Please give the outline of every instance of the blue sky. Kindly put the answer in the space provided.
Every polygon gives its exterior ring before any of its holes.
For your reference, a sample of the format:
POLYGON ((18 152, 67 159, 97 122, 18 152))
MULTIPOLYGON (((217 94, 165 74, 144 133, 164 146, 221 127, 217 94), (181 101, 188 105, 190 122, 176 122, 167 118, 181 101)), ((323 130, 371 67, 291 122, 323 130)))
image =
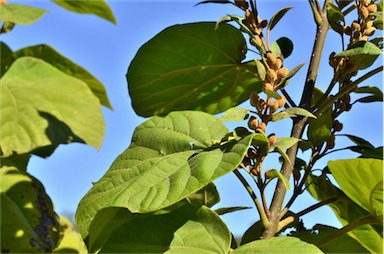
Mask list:
MULTIPOLYGON (((71 13, 48 1, 7 1, 34 6, 50 11, 32 26, 16 26, 12 32, 0 37, 13 51, 23 47, 39 44, 49 44, 65 56, 87 69, 105 85, 109 98, 114 110, 103 108, 106 125, 106 132, 104 142, 100 151, 82 144, 61 145, 49 159, 33 157, 28 166, 29 172, 43 182, 59 213, 75 212, 78 203, 82 197, 92 186, 91 182, 97 181, 108 169, 115 158, 129 146, 134 128, 145 120, 134 113, 128 94, 125 76, 129 65, 139 47, 166 27, 176 24, 203 21, 215 21, 227 14, 241 14, 238 10, 230 5, 207 4, 193 7, 199 1, 108 1, 119 24, 115 25, 95 16, 71 13)), ((290 69, 303 62, 308 63, 315 33, 315 28, 307 1, 265 1, 259 1, 259 12, 262 18, 268 19, 278 10, 287 6, 294 6, 272 32, 272 39, 275 40, 282 36, 290 37, 295 46, 293 53, 283 64, 290 69)), ((366 137, 368 141, 377 146, 382 145, 383 136, 382 103, 356 104, 352 111, 343 115, 340 119, 344 124, 343 133, 366 137)), ((242 186, 233 175, 229 174, 216 181, 222 200, 216 207, 233 206, 254 206, 242 186)), ((255 209, 233 213, 223 217, 235 235, 241 235, 252 224, 259 219, 255 209)), ((317 223, 340 226, 336 218, 328 207, 324 207, 303 218, 307 228, 317 223)), ((300 98, 306 72, 307 64, 292 80, 287 89, 296 102, 300 98)), ((323 58, 317 84, 325 90, 333 71, 328 64, 328 57, 323 58)), ((290 136, 290 120, 284 120, 268 127, 268 133, 275 132, 279 137, 290 136)), ((331 30, 323 54, 341 50, 340 37, 331 30)), ((293 211, 297 212, 317 202, 308 195, 303 195, 292 207, 293 211)), ((264 169, 279 168, 276 155, 270 155, 264 169)), ((353 158, 358 154, 341 152, 325 158, 327 160, 339 158, 353 158)), ((380 73, 373 79, 362 85, 371 85, 382 86, 382 77, 380 73)), ((341 138, 336 147, 342 147, 349 144, 345 138, 341 138)), ((326 164, 325 160, 314 168, 323 168, 326 164)), ((228 129, 233 129, 237 125, 230 124, 228 129)), ((249 107, 247 102, 242 107, 249 107)), ((381 56, 377 63, 383 61, 381 56)), ((275 186, 273 182, 270 191, 275 186)), ((269 190, 268 196, 273 196, 269 190)))

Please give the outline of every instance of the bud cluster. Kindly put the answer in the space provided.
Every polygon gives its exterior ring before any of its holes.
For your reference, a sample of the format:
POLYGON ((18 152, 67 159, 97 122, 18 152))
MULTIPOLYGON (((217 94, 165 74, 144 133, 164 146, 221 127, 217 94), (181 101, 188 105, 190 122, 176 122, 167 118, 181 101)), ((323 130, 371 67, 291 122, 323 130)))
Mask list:
POLYGON ((344 33, 350 36, 350 44, 360 41, 368 41, 369 37, 375 33, 376 29, 374 25, 374 20, 376 19, 377 5, 370 0, 363 1, 359 1, 357 4, 358 16, 358 20, 354 20, 350 26, 344 26, 344 33))

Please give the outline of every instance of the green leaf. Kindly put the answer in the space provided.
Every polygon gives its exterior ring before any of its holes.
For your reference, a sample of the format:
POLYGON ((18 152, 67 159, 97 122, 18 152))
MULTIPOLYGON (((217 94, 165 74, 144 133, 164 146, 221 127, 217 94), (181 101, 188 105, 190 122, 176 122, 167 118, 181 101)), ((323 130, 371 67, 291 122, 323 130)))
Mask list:
POLYGON ((296 107, 291 107, 293 108, 288 108, 281 111, 273 115, 271 120, 273 121, 277 121, 281 120, 285 118, 290 118, 298 116, 307 116, 311 118, 315 118, 317 117, 310 112, 305 109, 296 107))
POLYGON ((73 224, 66 218, 62 216, 60 216, 60 232, 61 238, 59 242, 57 247, 54 249, 52 253, 78 253, 83 254, 88 253, 87 248, 81 236, 73 224))
POLYGON ((260 92, 262 84, 250 63, 242 65, 241 61, 245 59, 246 43, 244 38, 239 30, 228 24, 222 24, 215 30, 215 23, 210 22, 206 23, 195 23, 172 26, 164 30, 142 46, 130 64, 127 75, 128 86, 134 110, 138 115, 146 117, 154 115, 164 115, 175 110, 193 109, 215 114, 222 112, 247 100, 252 91, 260 92))
POLYGON ((294 7, 284 7, 286 8, 281 9, 273 15, 269 23, 267 28, 268 30, 272 30, 275 26, 288 11, 294 7))
POLYGON ((358 42, 354 44, 353 44, 351 48, 341 52, 335 55, 337 57, 348 57, 364 55, 368 55, 377 56, 382 54, 382 51, 374 44, 370 42, 358 42))
POLYGON ((99 101, 92 93, 86 84, 79 80, 69 76, 41 60, 29 57, 23 57, 16 60, 0 80, 0 116, 2 123, 0 130, 0 146, 4 157, 10 156, 14 151, 18 154, 29 153, 37 148, 51 145, 56 146, 74 141, 82 142, 100 149, 103 138, 105 126, 102 115, 99 101))
POLYGON ((70 60, 59 53, 53 48, 48 45, 37 45, 28 47, 18 50, 14 53, 14 57, 17 58, 25 56, 29 56, 40 59, 50 64, 66 74, 67 74, 85 82, 89 87, 97 98, 99 98, 101 104, 109 108, 112 108, 108 99, 105 88, 101 82, 85 69, 70 60))
POLYGON ((263 63, 259 60, 254 60, 255 62, 257 73, 259 77, 261 80, 265 80, 266 76, 266 69, 263 63))
POLYGON ((339 136, 345 136, 347 137, 353 142, 357 145, 360 146, 371 148, 373 149, 374 147, 372 144, 365 140, 359 137, 353 135, 347 134, 339 134, 339 136))
MULTIPOLYGON (((318 177, 310 174, 306 180, 306 189, 313 197, 319 201, 325 201, 333 198, 337 198, 337 200, 328 204, 332 209, 343 226, 345 226, 364 217, 369 216, 369 213, 351 200, 339 189, 332 184, 325 174, 318 177)), ((365 224, 349 232, 347 234, 356 240, 365 248, 374 253, 382 253, 382 237, 380 234, 383 230, 381 225, 379 230, 369 224, 365 224)))
POLYGON ((331 129, 333 125, 333 121, 332 117, 328 114, 323 114, 319 116, 318 117, 318 118, 314 120, 309 123, 308 134, 307 133, 310 142, 315 146, 319 146, 320 145, 324 142, 328 140, 331 135, 332 134, 331 129))
POLYGON ((277 147, 279 147, 284 150, 289 148, 296 144, 296 143, 300 141, 301 140, 296 138, 290 137, 280 137, 282 138, 277 138, 276 141, 270 148, 273 149, 277 147))
POLYGON ((0 53, 1 57, 0 64, 0 77, 2 77, 9 68, 14 60, 14 58, 12 50, 4 43, 0 41, 0 53))
POLYGON ((242 108, 231 108, 224 112, 224 113, 220 119, 225 122, 237 122, 245 120, 249 117, 250 112, 248 109, 242 108))
POLYGON ((85 237, 89 225, 96 212, 104 207, 117 206, 126 207, 132 212, 146 213, 156 211, 170 206, 189 196, 207 185, 215 179, 233 170, 238 167, 252 141, 257 134, 248 135, 238 141, 234 140, 228 141, 223 144, 212 143, 216 140, 220 140, 228 131, 222 121, 206 113, 191 111, 171 112, 167 117, 154 117, 137 127, 133 135, 131 146, 117 158, 107 172, 93 187, 80 202, 76 215, 76 219, 81 233, 85 237))
POLYGON ((377 28, 379 30, 383 30, 383 20, 381 19, 377 20, 376 19, 373 23, 373 26, 377 28))
POLYGON ((222 215, 229 213, 230 213, 243 210, 248 209, 252 209, 252 207, 238 206, 234 207, 227 207, 219 208, 215 210, 214 210, 217 214, 222 215))
POLYGON ((243 245, 252 241, 260 239, 260 238, 262 235, 264 228, 263 224, 261 220, 258 221, 252 225, 247 229, 242 237, 240 245, 243 245))
POLYGON ((290 184, 287 178, 284 177, 282 173, 275 169, 271 169, 267 171, 266 170, 266 175, 269 179, 273 180, 272 179, 276 178, 280 179, 283 183, 287 191, 288 190, 290 189, 290 184))
POLYGON ((37 179, 26 173, 21 172, 14 167, 4 166, 0 168, 1 212, 1 246, 2 252, 19 253, 52 252, 59 239, 59 228, 58 217, 54 212, 52 203, 43 186, 37 179))
MULTIPOLYGON (((347 234, 342 236, 335 239, 337 241, 332 241, 328 243, 321 246, 320 248, 323 252, 328 253, 367 253, 368 250, 364 248, 361 244, 347 234)), ((318 241, 339 230, 339 229, 330 226, 319 224, 315 224, 312 229, 308 231, 306 230, 291 233, 292 236, 297 237, 304 241, 315 244, 318 241)))
POLYGON ((378 46, 371 42, 358 42, 353 44, 350 48, 335 55, 337 57, 348 57, 353 58, 354 62, 354 63, 358 65, 358 69, 361 70, 365 69, 371 66, 382 53, 382 51, 378 46))
POLYGON ((13 30, 14 26, 15 28, 15 23, 10 22, 8 21, 4 21, 2 24, 1 28, 0 29, 0 33, 8 33, 13 30))
POLYGON ((329 161, 328 164, 329 169, 337 182, 346 195, 357 204, 361 207, 370 212, 371 215, 375 216, 384 214, 382 208, 383 198, 382 188, 377 187, 383 185, 383 161, 376 159, 350 159, 348 160, 343 160, 329 161))
POLYGON ((355 89, 354 92, 359 94, 362 93, 367 93, 372 95, 370 96, 364 97, 357 100, 355 101, 365 103, 371 102, 375 102, 378 101, 383 102, 383 93, 378 87, 374 86, 366 86, 364 87, 360 87, 355 89))
POLYGON ((76 13, 85 14, 92 14, 116 24, 116 20, 114 16, 112 11, 106 2, 102 0, 83 1, 61 0, 53 0, 51 1, 65 9, 76 13))
POLYGON ((216 185, 212 182, 206 186, 202 189, 186 197, 186 199, 189 203, 194 205, 196 206, 200 206, 204 205, 208 207, 212 207, 220 201, 220 197, 219 193, 216 188, 216 185))
MULTIPOLYGON (((101 243, 94 246, 101 246, 101 252, 110 253, 216 253, 227 253, 229 249, 231 241, 231 236, 229 230, 216 213, 205 207, 184 206, 167 214, 153 215, 132 214, 126 209, 119 208, 119 214, 114 218, 103 217, 111 222, 105 225, 102 218, 98 216, 92 224, 92 228, 102 224, 106 226, 98 232, 110 232, 102 238, 100 238, 101 243), (112 224, 113 230, 109 229, 112 224)), ((90 248, 90 252, 94 252, 99 249, 90 248)), ((90 230, 90 240, 94 231, 90 230)))
POLYGON ((336 6, 331 3, 327 3, 326 6, 327 18, 330 25, 332 29, 341 35, 343 35, 344 29, 343 27, 345 22, 344 20, 344 16, 340 9, 336 6))
POLYGON ((39 8, 24 5, 18 4, 0 4, 0 21, 5 21, 14 23, 20 25, 29 25, 34 23, 44 15, 47 11, 39 8))
POLYGON ((307 63, 303 63, 301 64, 300 64, 289 71, 286 77, 282 79, 281 80, 277 85, 277 87, 283 86, 284 88, 288 83, 289 79, 291 79, 303 66, 307 63))
POLYGON ((276 41, 272 43, 271 48, 272 53, 277 57, 284 59, 291 55, 291 54, 293 50, 293 44, 291 40, 289 38, 285 37, 281 37, 276 41))
POLYGON ((295 237, 283 236, 275 237, 263 240, 259 240, 253 241, 241 246, 233 251, 232 254, 253 253, 272 253, 277 254, 282 253, 280 254, 299 253, 309 253, 313 254, 318 253, 324 253, 314 245, 303 241, 295 237))

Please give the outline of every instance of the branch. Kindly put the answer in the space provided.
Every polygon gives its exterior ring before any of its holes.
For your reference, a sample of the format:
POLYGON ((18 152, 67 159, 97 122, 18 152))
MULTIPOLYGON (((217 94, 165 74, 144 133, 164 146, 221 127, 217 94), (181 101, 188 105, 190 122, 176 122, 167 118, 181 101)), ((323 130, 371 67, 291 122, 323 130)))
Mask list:
POLYGON ((268 219, 265 212, 256 195, 253 190, 250 186, 246 180, 236 168, 233 172, 241 182, 251 197, 258 211, 262 222, 264 226, 267 224, 268 224, 268 219))
POLYGON ((355 81, 349 84, 332 98, 332 100, 326 100, 324 104, 319 106, 317 111, 315 112, 316 114, 314 115, 318 115, 329 108, 334 102, 341 98, 346 94, 352 92, 358 85, 359 84, 367 79, 383 70, 383 66, 380 66, 376 68, 367 73, 355 81))
MULTIPOLYGON (((311 100, 314 87, 317 76, 326 35, 329 29, 329 25, 327 20, 325 8, 321 11, 322 19, 321 24, 317 26, 317 32, 312 53, 304 89, 299 106, 308 109, 310 108, 311 100)), ((280 219, 280 215, 286 192, 285 186, 281 180, 278 180, 277 186, 276 186, 270 209, 271 216, 269 218, 269 222, 262 235, 263 240, 264 239, 272 237, 277 233, 280 219)), ((293 128, 290 136, 301 139, 308 118, 304 117, 305 118, 295 118, 293 128)), ((289 179, 294 167, 286 161, 284 161, 281 172, 288 179, 289 179)), ((290 161, 294 162, 295 161, 298 148, 297 142, 294 146, 287 150, 287 155, 290 161)), ((325 4, 333 0, 326 0, 324 4, 325 4)))

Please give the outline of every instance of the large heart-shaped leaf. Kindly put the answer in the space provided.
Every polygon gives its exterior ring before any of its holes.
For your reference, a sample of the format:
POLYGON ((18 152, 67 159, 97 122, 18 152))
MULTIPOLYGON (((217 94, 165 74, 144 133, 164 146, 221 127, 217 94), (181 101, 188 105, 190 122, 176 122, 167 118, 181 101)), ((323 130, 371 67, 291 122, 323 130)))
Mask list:
POLYGON ((222 121, 207 113, 192 111, 180 111, 171 113, 165 117, 154 117, 136 128, 130 147, 117 158, 107 172, 93 187, 82 200, 77 211, 76 218, 79 228, 83 236, 87 235, 88 227, 97 211, 105 207, 118 206, 127 208, 132 212, 146 213, 162 209, 172 205, 201 189, 215 179, 233 170, 238 167, 254 137, 262 134, 251 134, 239 140, 227 141, 221 144, 215 142, 222 139, 228 131, 222 121))
POLYGON ((376 159, 364 159, 356 158, 358 159, 340 160, 332 161, 328 162, 328 167, 335 179, 338 183, 345 194, 357 204, 369 212, 374 216, 381 215, 383 214, 383 191, 382 187, 383 183, 383 161, 376 159))
POLYGON ((62 55, 54 49, 48 45, 37 45, 20 49, 14 52, 14 58, 17 58, 25 56, 29 56, 40 59, 50 64, 65 73, 81 80, 87 84, 95 95, 99 98, 101 104, 109 108, 112 108, 108 99, 105 88, 101 82, 85 69, 70 60, 62 55))
MULTIPOLYGON (((204 206, 200 207, 186 205, 167 214, 156 214, 150 215, 132 214, 127 209, 119 208, 113 208, 114 210, 119 209, 117 214, 109 220, 109 224, 105 224, 104 232, 109 232, 106 238, 101 238, 103 241, 101 245, 97 245, 102 252, 109 253, 210 253, 228 253, 231 240, 230 232, 224 223, 215 212, 204 206), (109 225, 112 225, 113 231, 109 230, 109 225)), ((92 223, 92 226, 96 226, 105 219, 98 216, 96 221, 92 223)), ((89 248, 92 253, 99 249, 89 248)), ((93 231, 90 231, 90 239, 92 236, 93 231)))
MULTIPOLYGON (((329 179, 327 179, 325 174, 318 177, 310 174, 306 180, 307 190, 313 197, 319 201, 323 201, 335 198, 338 200, 328 204, 332 209, 343 226, 345 226, 358 220, 364 217, 369 216, 368 212, 355 203, 349 198, 339 189, 332 184, 329 179)), ((369 224, 365 224, 347 233, 357 241, 366 249, 373 253, 382 253, 382 238, 381 234, 384 227, 378 226, 379 230, 374 226, 369 224)))
POLYGON ((35 149, 41 147, 76 141, 85 143, 100 149, 103 138, 105 126, 99 101, 84 82, 78 79, 68 76, 52 66, 41 60, 29 57, 23 57, 16 60, 0 80, 0 118, 2 122, 0 129, 0 147, 4 157, 10 156, 14 152, 20 154, 29 153, 35 149))
POLYGON ((51 1, 62 7, 68 10, 76 13, 85 14, 92 14, 116 24, 116 20, 114 16, 112 11, 108 5, 104 0, 80 1, 64 0, 63 0, 53 0, 51 1))
POLYGON ((58 217, 54 212, 52 203, 45 191, 43 186, 37 179, 26 173, 20 171, 14 167, 4 166, 0 168, 1 218, 1 253, 30 253, 43 252, 47 253, 52 252, 59 240, 59 226, 58 217))
POLYGON ((129 91, 133 107, 137 114, 146 117, 154 115, 165 115, 174 110, 181 110, 190 109, 199 110, 214 114, 222 112, 247 100, 252 91, 260 92, 262 84, 256 73, 253 63, 242 64, 246 51, 246 42, 240 31, 229 24, 222 24, 215 31, 215 22, 176 25, 165 29, 141 47, 129 66, 127 77, 129 91))
POLYGON ((291 254, 302 253, 324 253, 314 245, 303 241, 295 237, 283 236, 285 237, 275 237, 263 240, 258 240, 247 243, 234 250, 232 253, 234 254, 251 253, 267 253, 286 254, 293 253, 291 254))

